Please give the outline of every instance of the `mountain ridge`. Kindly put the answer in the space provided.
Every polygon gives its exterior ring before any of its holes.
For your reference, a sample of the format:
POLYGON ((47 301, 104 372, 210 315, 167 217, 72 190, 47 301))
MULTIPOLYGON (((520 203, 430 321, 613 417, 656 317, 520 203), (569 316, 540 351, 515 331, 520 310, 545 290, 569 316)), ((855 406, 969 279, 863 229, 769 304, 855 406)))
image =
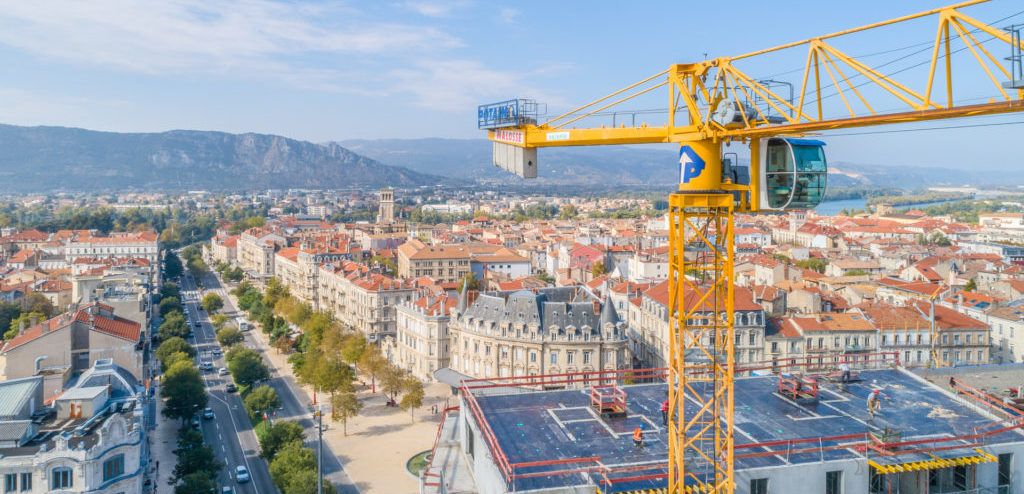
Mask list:
POLYGON ((55 126, 28 127, 0 124, 0 191, 147 189, 152 190, 185 190, 192 189, 229 190, 271 188, 338 188, 352 186, 417 186, 453 180, 384 164, 335 144, 318 144, 271 134, 250 133, 236 134, 218 131, 174 130, 156 133, 124 133, 55 126))

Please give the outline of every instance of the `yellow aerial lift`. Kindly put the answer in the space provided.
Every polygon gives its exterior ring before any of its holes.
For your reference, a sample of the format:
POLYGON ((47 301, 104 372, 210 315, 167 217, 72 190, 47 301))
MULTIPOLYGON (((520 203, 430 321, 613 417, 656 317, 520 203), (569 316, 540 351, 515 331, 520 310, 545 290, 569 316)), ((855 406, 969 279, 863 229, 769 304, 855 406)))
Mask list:
MULTIPOLYGON (((537 177, 538 147, 657 143, 679 143, 679 190, 670 196, 670 401, 668 493, 697 492, 731 493, 735 490, 733 451, 734 373, 733 314, 734 212, 765 212, 812 208, 824 198, 827 172, 823 141, 805 138, 808 133, 847 128, 997 114, 1024 110, 1024 78, 1021 73, 1021 52, 1024 47, 1017 27, 998 29, 963 14, 960 9, 986 0, 975 0, 733 57, 721 57, 694 63, 679 64, 582 107, 540 123, 535 101, 518 99, 478 107, 478 126, 493 140, 494 164, 528 179, 537 177), (939 18, 926 77, 916 85, 904 83, 837 49, 833 39, 930 16, 939 18), (659 88, 668 89, 667 123, 659 126, 614 124, 576 128, 569 125, 600 116, 609 109, 659 88), (789 98, 778 95, 776 81, 757 80, 739 69, 736 65, 767 55, 781 56, 806 48, 802 77, 789 98), (967 50, 993 85, 988 102, 967 105, 953 98, 954 69, 951 55, 967 50), (749 171, 734 159, 723 160, 722 145, 734 143, 750 146, 749 171), (993 42, 1011 50, 1009 58, 999 59, 984 44, 993 42), (837 94, 841 102, 836 111, 825 111, 824 99, 837 94), (896 103, 900 108, 885 110, 882 106, 896 103), (709 311, 719 317, 696 317, 709 311), (933 94, 944 89, 944 98, 933 94)), ((957 64, 955 74, 960 75, 968 64, 957 64)))

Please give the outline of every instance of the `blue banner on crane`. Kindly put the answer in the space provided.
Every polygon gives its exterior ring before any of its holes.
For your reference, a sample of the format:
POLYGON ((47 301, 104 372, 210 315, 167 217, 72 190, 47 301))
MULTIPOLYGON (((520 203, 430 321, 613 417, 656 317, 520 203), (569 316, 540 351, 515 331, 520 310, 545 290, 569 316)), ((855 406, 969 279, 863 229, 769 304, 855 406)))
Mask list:
POLYGON ((490 129, 515 126, 519 124, 520 108, 519 99, 514 99, 495 103, 478 106, 478 129, 490 129))

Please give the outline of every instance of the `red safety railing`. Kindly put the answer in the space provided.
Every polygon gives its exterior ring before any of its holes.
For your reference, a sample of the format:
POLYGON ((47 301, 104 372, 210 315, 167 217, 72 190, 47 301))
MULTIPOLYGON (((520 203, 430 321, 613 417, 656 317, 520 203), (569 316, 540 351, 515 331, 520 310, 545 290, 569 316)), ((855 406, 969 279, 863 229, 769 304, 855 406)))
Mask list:
MULTIPOLYGON (((447 417, 450 412, 459 410, 459 406, 457 405, 445 408, 442 412, 440 423, 432 445, 430 459, 426 467, 422 470, 421 477, 435 477, 440 479, 440 475, 430 472, 433 468, 433 462, 435 457, 437 445, 442 434, 447 417)), ((440 486, 440 482, 428 482, 424 481, 424 486, 440 486)))

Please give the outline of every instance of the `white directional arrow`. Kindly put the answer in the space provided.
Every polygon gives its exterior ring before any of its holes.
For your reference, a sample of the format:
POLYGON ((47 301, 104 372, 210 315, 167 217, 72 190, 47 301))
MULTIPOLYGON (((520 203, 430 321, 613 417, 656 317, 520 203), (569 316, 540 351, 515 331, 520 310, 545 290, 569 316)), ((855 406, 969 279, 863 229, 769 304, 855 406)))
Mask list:
POLYGON ((682 152, 679 159, 680 165, 680 175, 679 182, 681 183, 685 182, 685 177, 686 171, 689 165, 694 162, 687 152, 682 152))

